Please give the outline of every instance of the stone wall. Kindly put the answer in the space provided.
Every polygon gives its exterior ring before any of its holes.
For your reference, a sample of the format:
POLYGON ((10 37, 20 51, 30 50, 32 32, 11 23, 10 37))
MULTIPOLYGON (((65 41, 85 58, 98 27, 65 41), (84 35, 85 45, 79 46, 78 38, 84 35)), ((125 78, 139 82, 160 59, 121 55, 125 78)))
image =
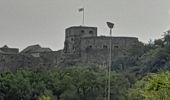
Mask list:
POLYGON ((1 48, 0 49, 0 53, 11 54, 15 54, 19 53, 19 49, 17 48, 10 48, 6 45, 5 45, 1 48))
MULTIPOLYGON (((84 63, 94 63, 99 64, 108 63, 109 54, 110 46, 110 37, 107 37, 101 36, 99 37, 93 37, 83 38, 81 41, 81 61, 84 63)), ((111 38, 112 44, 112 60, 119 57, 124 57, 128 55, 128 50, 132 48, 134 44, 135 45, 139 45, 140 43, 137 38, 131 37, 113 37, 111 38)))
POLYGON ((67 66, 79 64, 90 64, 99 65, 108 64, 109 58, 110 40, 111 38, 112 54, 112 61, 113 61, 118 58, 125 57, 127 56, 129 52, 128 50, 134 48, 134 45, 142 45, 137 49, 142 50, 143 45, 138 40, 138 38, 132 37, 115 37, 97 36, 97 29, 98 28, 94 27, 77 26, 75 27, 66 28, 64 49, 63 50, 53 51, 49 48, 42 48, 41 46, 37 45, 28 46, 27 48, 22 51, 22 52, 18 53, 18 49, 9 48, 6 46, 0 49, 0 70, 8 69, 8 68, 12 69, 25 68, 37 69, 38 68, 50 68, 56 66, 67 66))
POLYGON ((22 69, 46 69, 54 67, 62 62, 61 59, 62 61, 62 50, 58 50, 60 51, 44 52, 39 53, 39 57, 36 57, 31 54, 22 54, 24 53, 20 54, 21 53, 17 54, 0 54, 0 71, 11 69, 11 70, 22 69))

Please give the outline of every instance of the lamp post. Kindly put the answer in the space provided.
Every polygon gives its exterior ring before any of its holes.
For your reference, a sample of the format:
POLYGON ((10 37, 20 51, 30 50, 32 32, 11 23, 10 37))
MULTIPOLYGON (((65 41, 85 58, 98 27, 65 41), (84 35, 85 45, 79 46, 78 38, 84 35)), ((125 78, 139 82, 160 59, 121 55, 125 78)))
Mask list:
POLYGON ((111 39, 112 35, 112 30, 114 26, 114 24, 110 22, 107 22, 107 26, 109 27, 110 31, 110 43, 109 56, 109 60, 108 73, 108 96, 107 94, 108 98, 107 100, 110 100, 110 85, 111 81, 110 83, 111 77, 111 72, 112 58, 112 37, 111 39))

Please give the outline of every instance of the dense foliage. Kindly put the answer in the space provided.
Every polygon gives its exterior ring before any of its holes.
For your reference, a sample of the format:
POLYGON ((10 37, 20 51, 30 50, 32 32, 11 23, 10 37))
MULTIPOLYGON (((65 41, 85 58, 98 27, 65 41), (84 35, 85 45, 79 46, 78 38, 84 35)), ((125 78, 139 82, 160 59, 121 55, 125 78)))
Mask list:
POLYGON ((129 96, 130 100, 170 100, 170 72, 161 72, 163 73, 156 74, 152 74, 145 77, 141 80, 136 83, 133 87, 134 88, 129 89, 129 96))
MULTIPOLYGON (((105 71, 97 67, 89 68, 91 67, 73 67, 71 68, 50 70, 48 71, 37 71, 19 70, 16 72, 9 72, 11 71, 1 73, 0 76, 0 98, 3 100, 102 100, 105 98, 106 82, 105 71)), ((118 100, 120 99, 123 100, 127 98, 126 93, 127 95, 127 90, 129 87, 129 83, 127 79, 121 75, 116 73, 112 72, 111 83, 111 94, 112 98, 118 100)))

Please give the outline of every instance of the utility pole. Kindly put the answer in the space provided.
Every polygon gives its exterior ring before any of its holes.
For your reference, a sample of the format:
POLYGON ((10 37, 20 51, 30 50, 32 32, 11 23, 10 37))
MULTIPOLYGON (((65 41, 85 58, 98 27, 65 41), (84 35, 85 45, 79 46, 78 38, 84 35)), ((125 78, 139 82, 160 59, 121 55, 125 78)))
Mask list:
POLYGON ((107 100, 110 100, 110 92, 111 88, 110 90, 111 82, 111 72, 112 58, 112 30, 114 26, 114 24, 110 22, 107 22, 107 26, 109 27, 110 31, 110 43, 109 56, 109 60, 108 73, 108 95, 106 96, 108 96, 107 100))

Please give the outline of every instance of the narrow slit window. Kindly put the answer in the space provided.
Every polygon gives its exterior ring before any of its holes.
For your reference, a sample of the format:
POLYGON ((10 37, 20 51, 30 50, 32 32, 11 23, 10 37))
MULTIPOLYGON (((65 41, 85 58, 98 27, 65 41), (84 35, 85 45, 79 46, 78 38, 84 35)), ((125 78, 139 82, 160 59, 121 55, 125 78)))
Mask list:
POLYGON ((118 46, 114 46, 114 48, 120 48, 118 46))
POLYGON ((107 45, 103 45, 103 48, 106 49, 107 49, 107 45))
POLYGON ((84 33, 86 31, 82 30, 81 29, 81 33, 84 33))
POLYGON ((90 34, 93 34, 93 31, 89 31, 90 34))

